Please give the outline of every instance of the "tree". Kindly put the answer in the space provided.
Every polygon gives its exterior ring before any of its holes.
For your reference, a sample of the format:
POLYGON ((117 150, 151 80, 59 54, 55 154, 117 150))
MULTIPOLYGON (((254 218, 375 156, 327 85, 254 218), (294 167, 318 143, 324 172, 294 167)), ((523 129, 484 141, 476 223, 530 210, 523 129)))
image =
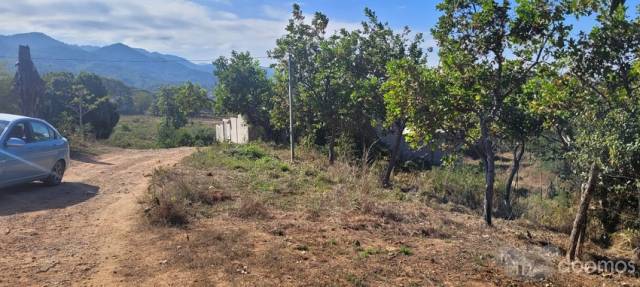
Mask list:
POLYGON ((85 125, 90 125, 94 134, 97 139, 105 139, 109 137, 119 120, 119 114, 117 110, 116 104, 111 101, 106 89, 103 84, 102 78, 94 74, 86 73, 81 73, 77 76, 67 72, 57 72, 44 75, 44 79, 46 83, 46 87, 40 110, 41 117, 49 121, 60 128, 64 131, 70 133, 77 131, 83 138, 86 134, 85 125), (83 123, 82 126, 78 125, 79 121, 83 123))
MULTIPOLYGON (((295 134, 298 136, 302 135, 311 144, 324 144, 321 134, 327 132, 326 127, 328 123, 326 115, 336 111, 332 107, 327 111, 319 111, 319 106, 327 102, 326 99, 333 90, 331 80, 323 78, 317 61, 326 60, 321 54, 321 46, 326 44, 325 34, 329 19, 322 13, 316 11, 310 24, 306 22, 299 4, 294 4, 291 17, 285 29, 286 34, 276 41, 276 47, 269 52, 269 56, 277 61, 275 79, 282 82, 275 84, 283 88, 290 76, 293 80, 293 88, 295 92, 294 111, 295 134), (293 74, 289 76, 289 68, 290 64, 293 74)), ((280 93, 275 100, 280 106, 275 109, 282 111, 288 110, 289 105, 287 93, 280 93)), ((273 119, 277 126, 283 126, 289 120, 281 115, 276 115, 273 119)), ((330 146, 329 151, 330 162, 333 155, 330 146)), ((325 46, 324 52, 327 53, 329 49, 325 46)), ((280 92, 288 92, 280 88, 280 92)))
POLYGON ((158 94, 157 99, 158 99, 157 104, 159 115, 163 118, 162 123, 168 127, 175 129, 181 128, 187 124, 186 114, 181 110, 176 101, 176 97, 180 92, 180 87, 173 87, 165 87, 161 88, 158 94))
POLYGON ((176 100, 177 96, 180 92, 181 88, 176 86, 161 88, 158 94, 156 106, 157 106, 158 113, 162 118, 160 125, 158 127, 158 142, 161 147, 173 147, 177 145, 177 130, 186 125, 187 123, 187 118, 185 113, 179 106, 176 100))
POLYGON ((201 113, 204 110, 210 110, 210 102, 207 96, 207 91, 203 88, 198 85, 188 82, 186 84, 180 87, 177 95, 176 96, 176 103, 181 111, 188 117, 194 117, 201 113))
POLYGON ((92 73, 82 72, 76 76, 75 83, 84 87, 92 95, 90 104, 93 108, 87 112, 85 117, 86 123, 90 124, 93 128, 96 138, 101 139, 105 139, 109 137, 119 120, 119 114, 117 111, 117 105, 111 101, 107 89, 103 83, 103 79, 97 75, 92 73))
POLYGON ((265 70, 260 66, 258 61, 253 58, 248 52, 240 53, 233 51, 230 58, 220 57, 214 63, 216 68, 214 72, 219 82, 214 91, 215 97, 215 108, 216 112, 221 114, 228 113, 241 114, 247 117, 248 122, 255 127, 261 128, 267 138, 271 138, 271 126, 269 118, 269 98, 271 95, 271 82, 267 79, 265 70))
MULTIPOLYGON (((600 218, 606 230, 610 232, 616 229, 619 217, 610 213, 620 214, 625 206, 626 198, 634 197, 640 182, 640 165, 638 161, 640 149, 640 120, 637 115, 640 108, 639 96, 640 80, 638 68, 640 56, 640 17, 633 19, 628 18, 624 1, 612 1, 609 5, 601 3, 594 8, 598 23, 589 34, 582 33, 570 43, 567 56, 571 75, 576 79, 577 92, 573 99, 579 103, 580 113, 575 114, 573 120, 569 121, 574 134, 573 138, 563 137, 570 149, 568 156, 579 170, 585 171, 588 166, 587 180, 581 195, 581 199, 570 237, 567 258, 571 260, 580 255, 581 244, 586 238, 587 213, 591 198, 595 195, 599 197, 605 208, 612 208, 614 212, 607 210, 600 218), (619 206, 613 206, 612 202, 619 202, 619 206)), ((634 207, 640 210, 640 197, 634 207)))
MULTIPOLYGON (((284 112, 288 106, 282 81, 287 80, 288 54, 292 57, 295 85, 295 101, 296 135, 304 134, 304 139, 309 143, 327 146, 329 161, 334 162, 336 140, 341 137, 352 138, 354 142, 359 142, 363 151, 379 137, 375 128, 382 124, 385 118, 384 94, 380 89, 382 84, 386 79, 386 64, 391 60, 409 56, 414 59, 419 59, 424 55, 419 47, 423 39, 419 33, 411 42, 408 38, 410 32, 408 28, 397 34, 388 24, 380 22, 372 10, 365 9, 366 20, 360 30, 352 31, 341 30, 331 36, 326 36, 326 30, 329 20, 323 13, 315 13, 312 20, 307 23, 298 5, 294 5, 292 16, 286 29, 287 34, 277 41, 277 47, 270 51, 270 56, 278 61, 276 72, 276 97, 274 110, 284 112)), ((272 121, 278 126, 287 121, 280 112, 273 112, 272 121)))
POLYGON ((137 114, 143 114, 147 113, 154 103, 155 99, 152 93, 144 90, 134 90, 132 96, 133 108, 133 112, 137 114))
POLYGON ((83 142, 85 138, 85 129, 84 131, 85 123, 84 118, 89 112, 98 107, 99 101, 103 101, 106 99, 95 100, 96 96, 90 93, 87 88, 82 85, 77 84, 72 86, 71 97, 68 103, 68 107, 72 110, 77 117, 78 121, 79 133, 83 142))
POLYGON ((6 68, 4 63, 0 62, 0 100, 3 104, 0 107, 0 113, 6 113, 15 114, 19 113, 18 101, 12 97, 12 85, 13 77, 6 68))
POLYGON ((495 124, 506 105, 505 100, 522 86, 531 75, 531 71, 540 63, 548 60, 555 47, 563 44, 567 31, 563 23, 565 11, 555 0, 520 0, 513 10, 509 1, 474 0, 445 0, 438 5, 438 9, 443 13, 432 32, 439 44, 441 64, 450 82, 449 92, 452 102, 458 110, 473 113, 477 124, 477 133, 467 133, 470 142, 477 142, 483 163, 486 185, 484 205, 484 218, 487 225, 492 225, 493 198, 495 177, 495 144, 497 135, 495 124))
POLYGON ((40 77, 31 58, 29 46, 19 46, 19 56, 16 73, 14 78, 13 91, 14 95, 20 99, 20 103, 21 113, 26 116, 34 117, 38 115, 39 101, 44 93, 45 83, 40 77))
MULTIPOLYGON (((504 141, 508 142, 511 146, 513 158, 512 165, 508 176, 503 200, 504 214, 505 218, 511 219, 513 216, 511 202, 511 198, 513 182, 519 171, 521 162, 525 152, 528 141, 533 138, 539 136, 543 128, 543 121, 541 116, 530 109, 529 105, 534 100, 535 94, 535 89, 526 89, 527 83, 522 88, 522 89, 511 94, 505 100, 505 107, 499 117, 498 125, 504 141)), ((543 73, 543 69, 536 69, 535 73, 543 73)))
MULTIPOLYGON (((439 99, 443 93, 440 76, 435 69, 425 68, 423 61, 417 62, 408 58, 390 61, 387 65, 388 78, 381 88, 385 91, 384 98, 386 109, 386 120, 385 124, 387 127, 393 125, 396 131, 404 131, 407 126, 410 132, 409 141, 416 145, 422 145, 430 143, 440 125, 441 113, 439 99)), ((404 133, 400 132, 395 135, 393 143, 391 158, 383 174, 383 186, 390 186, 390 176, 398 160, 399 146, 404 133)))

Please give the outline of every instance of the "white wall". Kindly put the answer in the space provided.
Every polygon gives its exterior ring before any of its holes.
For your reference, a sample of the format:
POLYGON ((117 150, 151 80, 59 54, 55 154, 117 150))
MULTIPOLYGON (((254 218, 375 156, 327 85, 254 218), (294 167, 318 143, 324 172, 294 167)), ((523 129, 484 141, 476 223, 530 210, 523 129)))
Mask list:
POLYGON ((216 137, 217 141, 222 142, 228 142, 242 144, 248 143, 250 140, 250 127, 242 115, 238 115, 237 117, 226 118, 222 120, 222 122, 216 124, 216 137))

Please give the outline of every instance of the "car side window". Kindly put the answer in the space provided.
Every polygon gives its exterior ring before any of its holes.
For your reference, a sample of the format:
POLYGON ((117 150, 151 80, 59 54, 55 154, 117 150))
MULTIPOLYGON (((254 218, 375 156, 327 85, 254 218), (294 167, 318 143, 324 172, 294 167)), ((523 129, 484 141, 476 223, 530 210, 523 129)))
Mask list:
POLYGON ((33 143, 40 142, 48 141, 53 139, 53 135, 49 132, 51 131, 49 127, 45 124, 40 122, 32 121, 31 123, 31 127, 32 135, 31 139, 29 142, 33 143))
POLYGON ((49 127, 49 134, 51 135, 51 139, 55 140, 59 139, 58 136, 54 130, 49 127))
POLYGON ((27 130, 28 132, 27 125, 25 122, 19 122, 14 125, 11 129, 9 133, 8 132, 7 140, 11 138, 16 138, 21 139, 26 142, 28 141, 27 130))

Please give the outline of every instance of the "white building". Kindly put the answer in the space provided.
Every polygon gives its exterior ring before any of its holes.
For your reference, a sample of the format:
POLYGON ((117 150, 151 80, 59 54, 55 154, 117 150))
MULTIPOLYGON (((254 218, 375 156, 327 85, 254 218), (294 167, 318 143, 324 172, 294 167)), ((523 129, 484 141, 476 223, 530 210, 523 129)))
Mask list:
POLYGON ((240 144, 244 144, 254 139, 253 136, 251 127, 242 115, 238 115, 237 117, 224 118, 222 121, 216 124, 216 140, 219 142, 227 142, 240 144))

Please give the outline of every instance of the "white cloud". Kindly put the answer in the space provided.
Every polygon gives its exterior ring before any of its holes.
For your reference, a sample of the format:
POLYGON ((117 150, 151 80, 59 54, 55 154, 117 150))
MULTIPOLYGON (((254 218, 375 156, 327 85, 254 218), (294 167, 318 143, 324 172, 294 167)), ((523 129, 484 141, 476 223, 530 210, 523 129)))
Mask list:
MULTIPOLYGON (((0 34, 9 34, 29 32, 42 32, 70 44, 103 46, 119 42, 135 47, 184 57, 193 60, 212 60, 220 56, 228 56, 232 50, 248 51, 266 64, 270 60, 261 57, 266 57, 266 51, 274 47, 276 39, 283 35, 290 13, 289 6, 256 5, 256 7, 232 7, 237 3, 229 0, 207 0, 221 5, 206 6, 195 2, 180 0, 112 0, 108 1, 94 0, 24 0, 20 1, 0 1, 0 34), (242 17, 233 12, 232 8, 255 9, 261 17, 242 17), (211 7, 223 7, 218 10, 211 7)), ((342 28, 351 30, 360 28, 360 19, 355 22, 340 21, 331 18, 327 32, 332 33, 342 28)), ((436 47, 427 30, 425 36, 425 48, 429 46, 436 47)), ((430 55, 430 61, 437 60, 437 56, 430 55)), ((310 21, 313 14, 306 14, 306 19, 310 21)))
POLYGON ((266 56, 266 51, 275 45, 275 40, 283 34, 288 15, 272 8, 264 18, 241 18, 232 12, 214 9, 192 2, 177 0, 120 0, 106 1, 90 0, 86 1, 36 0, 17 1, 0 1, 0 34, 9 34, 29 32, 42 32, 67 43, 85 45, 106 45, 117 42, 158 52, 174 54, 196 60, 210 59, 229 54, 231 50, 248 50, 255 56, 262 57, 266 56))

